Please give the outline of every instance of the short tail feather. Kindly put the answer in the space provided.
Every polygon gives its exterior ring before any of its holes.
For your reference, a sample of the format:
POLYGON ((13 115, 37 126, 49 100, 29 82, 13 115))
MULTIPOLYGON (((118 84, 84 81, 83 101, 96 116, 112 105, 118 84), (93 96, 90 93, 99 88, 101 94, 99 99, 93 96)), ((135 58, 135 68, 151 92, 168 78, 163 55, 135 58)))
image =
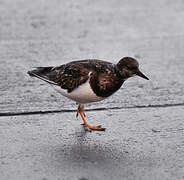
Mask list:
POLYGON ((58 85, 58 84, 50 80, 49 79, 47 75, 52 69, 54 67, 37 67, 37 68, 31 71, 26 72, 31 76, 34 77, 36 77, 51 84, 58 85))

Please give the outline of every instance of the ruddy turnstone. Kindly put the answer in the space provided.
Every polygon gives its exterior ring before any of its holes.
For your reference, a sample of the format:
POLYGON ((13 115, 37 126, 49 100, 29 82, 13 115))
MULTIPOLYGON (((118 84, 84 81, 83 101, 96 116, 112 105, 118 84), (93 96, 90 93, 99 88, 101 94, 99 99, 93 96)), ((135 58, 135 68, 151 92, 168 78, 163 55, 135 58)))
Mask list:
POLYGON ((128 78, 137 75, 145 79, 150 80, 138 69, 139 65, 136 59, 129 57, 124 57, 116 64, 105 61, 94 59, 85 60, 73 61, 69 63, 54 67, 39 67, 34 70, 28 71, 28 75, 36 77, 50 84, 59 92, 64 96, 68 97, 70 99, 75 101, 79 104, 77 112, 77 116, 79 113, 85 125, 89 130, 103 131, 106 129, 99 126, 90 126, 87 122, 85 118, 84 109, 84 104, 94 102, 100 101, 110 96, 117 91, 128 78))

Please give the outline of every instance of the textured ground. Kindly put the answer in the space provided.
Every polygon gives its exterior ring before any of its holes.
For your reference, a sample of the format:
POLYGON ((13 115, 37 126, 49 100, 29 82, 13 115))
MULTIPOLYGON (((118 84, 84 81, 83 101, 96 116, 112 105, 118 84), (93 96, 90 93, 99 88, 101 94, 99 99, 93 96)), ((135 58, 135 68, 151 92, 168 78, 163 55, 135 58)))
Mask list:
POLYGON ((125 0, 95 1, 80 0, 82 1, 40 0, 35 1, 27 0, 0 0, 0 180, 94 180, 111 179, 116 180, 123 179, 127 180, 142 179, 147 180, 184 179, 184 70, 184 55, 183 51, 184 43, 184 26, 183 22, 184 16, 184 2, 180 0, 175 1, 167 0, 159 1, 135 0, 129 1, 125 0), (50 87, 41 81, 29 77, 26 72, 33 67, 38 66, 57 65, 77 59, 96 58, 108 60, 115 63, 123 56, 132 56, 138 59, 140 63, 140 69, 151 79, 147 81, 137 77, 128 80, 116 94, 103 102, 87 105, 87 117, 90 124, 101 124, 107 128, 106 132, 85 133, 80 123, 82 123, 80 118, 76 119, 73 111, 77 108, 75 103, 59 95, 50 87))

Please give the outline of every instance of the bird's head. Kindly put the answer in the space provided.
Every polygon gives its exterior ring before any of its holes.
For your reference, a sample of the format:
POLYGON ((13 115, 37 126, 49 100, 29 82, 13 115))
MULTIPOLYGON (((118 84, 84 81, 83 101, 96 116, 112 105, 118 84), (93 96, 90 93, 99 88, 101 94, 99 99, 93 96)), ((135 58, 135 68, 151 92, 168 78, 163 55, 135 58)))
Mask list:
POLYGON ((139 64, 136 59, 129 57, 125 57, 123 58, 118 62, 117 67, 122 78, 126 80, 127 78, 132 77, 136 75, 141 77, 147 80, 149 80, 139 69, 139 64))

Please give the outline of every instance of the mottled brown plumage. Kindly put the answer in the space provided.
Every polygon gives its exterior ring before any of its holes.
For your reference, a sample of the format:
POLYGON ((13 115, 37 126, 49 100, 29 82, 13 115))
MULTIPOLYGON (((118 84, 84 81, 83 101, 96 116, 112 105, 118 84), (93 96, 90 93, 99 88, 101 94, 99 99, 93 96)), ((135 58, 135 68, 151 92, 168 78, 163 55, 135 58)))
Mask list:
POLYGON ((43 78, 48 82, 52 83, 59 86, 64 89, 66 89, 69 93, 79 86, 84 83, 90 78, 90 82, 91 86, 94 91, 98 96, 107 97, 113 94, 113 92, 114 92, 119 89, 124 81, 120 75, 118 70, 116 69, 114 64, 107 62, 99 60, 84 60, 80 61, 74 61, 67 64, 55 67, 39 67, 35 70, 27 72, 34 77, 36 75, 43 78), (89 78, 89 74, 90 72, 90 76, 89 78))

